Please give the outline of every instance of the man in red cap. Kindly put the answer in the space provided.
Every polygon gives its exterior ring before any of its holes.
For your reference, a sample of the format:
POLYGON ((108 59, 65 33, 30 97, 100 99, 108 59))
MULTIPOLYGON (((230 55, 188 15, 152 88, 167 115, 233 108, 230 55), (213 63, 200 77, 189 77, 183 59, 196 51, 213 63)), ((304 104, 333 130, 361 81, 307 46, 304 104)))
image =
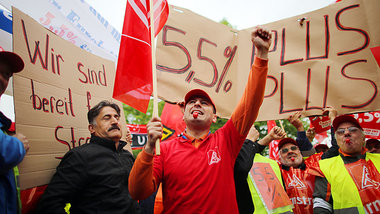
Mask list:
POLYGON ((373 153, 380 153, 380 141, 376 139, 368 139, 366 142, 366 147, 368 151, 368 152, 373 153))
MULTIPOLYGON (((23 135, 19 133, 14 136, 5 135, 4 131, 8 130, 11 124, 11 120, 7 118, 0 112, 0 127, 2 131, 0 131, 0 213, 9 213, 13 214, 21 212, 21 205, 18 199, 17 190, 17 179, 15 177, 18 171, 16 166, 22 161, 29 148, 29 144, 27 138, 23 135)), ((8 85, 9 80, 12 75, 23 70, 24 66, 23 60, 16 54, 12 52, 2 51, 0 54, 0 96, 4 93, 8 85)))
POLYGON ((365 147, 365 135, 362 128, 359 123, 354 117, 347 115, 342 115, 335 118, 333 125, 335 132, 335 137, 339 146, 339 156, 319 161, 320 170, 318 175, 315 180, 315 191, 313 195, 314 199, 314 213, 380 213, 380 176, 379 172, 380 166, 380 154, 367 153, 365 147))
POLYGON ((144 149, 138 156, 129 177, 129 189, 133 198, 142 200, 156 191, 158 185, 162 183, 163 200, 165 213, 239 213, 235 196, 234 177, 234 162, 249 131, 258 114, 264 95, 267 72, 267 59, 269 47, 271 43, 271 32, 258 26, 253 30, 251 39, 256 48, 256 55, 243 96, 226 124, 214 133, 210 133, 210 125, 217 120, 216 107, 210 97, 205 91, 198 89, 188 92, 185 97, 183 109, 186 128, 182 135, 172 140, 160 144, 161 156, 154 156, 154 146, 156 141, 162 137, 162 125, 159 118, 155 117, 147 124, 148 141, 144 149))

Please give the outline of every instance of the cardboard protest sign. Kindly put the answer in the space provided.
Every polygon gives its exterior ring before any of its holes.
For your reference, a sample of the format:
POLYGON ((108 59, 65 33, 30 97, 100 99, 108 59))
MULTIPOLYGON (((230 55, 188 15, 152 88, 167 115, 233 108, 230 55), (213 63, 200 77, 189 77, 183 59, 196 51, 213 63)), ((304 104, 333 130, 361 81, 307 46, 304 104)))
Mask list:
MULTIPOLYGON (((14 51, 24 59, 25 67, 23 71, 14 75, 14 94, 16 118, 16 132, 21 133, 28 137, 31 147, 23 162, 19 165, 21 189, 47 184, 54 172, 59 160, 68 150, 88 142, 90 138, 88 127, 87 114, 88 110, 102 100, 111 100, 115 70, 114 62, 98 57, 87 52, 57 36, 17 9, 13 7, 13 37, 14 51)), ((121 120, 123 128, 126 128, 125 120, 121 120)), ((122 110, 121 118, 125 118, 122 110)), ((123 109, 119 101, 119 106, 123 109)), ((126 133, 124 130, 124 138, 126 133)))
MULTIPOLYGON (((380 2, 375 0, 346 0, 312 12, 265 25, 265 27, 272 30, 273 40, 269 55, 269 70, 264 101, 259 114, 258 120, 270 120, 287 118, 291 114, 297 111, 306 111, 303 116, 321 115, 323 107, 332 106, 340 113, 349 113, 380 110, 380 104, 379 92, 380 70, 369 48, 380 46, 380 29, 377 24, 380 2)), ((193 88, 200 88, 206 90, 215 101, 218 115, 224 117, 229 117, 241 96, 244 89, 255 52, 250 36, 252 29, 241 30, 237 32, 228 27, 205 18, 182 8, 172 7, 168 21, 159 38, 157 44, 158 93, 161 98, 173 102, 181 101, 187 91, 193 88)))

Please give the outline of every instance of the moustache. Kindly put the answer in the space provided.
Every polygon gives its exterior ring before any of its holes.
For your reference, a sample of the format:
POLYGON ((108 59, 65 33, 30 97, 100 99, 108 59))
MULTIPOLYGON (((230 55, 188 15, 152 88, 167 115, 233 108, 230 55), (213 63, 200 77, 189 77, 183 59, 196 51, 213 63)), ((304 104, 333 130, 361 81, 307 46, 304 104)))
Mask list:
POLYGON ((109 128, 108 131, 110 131, 114 129, 120 130, 120 128, 116 125, 111 125, 113 126, 109 128))

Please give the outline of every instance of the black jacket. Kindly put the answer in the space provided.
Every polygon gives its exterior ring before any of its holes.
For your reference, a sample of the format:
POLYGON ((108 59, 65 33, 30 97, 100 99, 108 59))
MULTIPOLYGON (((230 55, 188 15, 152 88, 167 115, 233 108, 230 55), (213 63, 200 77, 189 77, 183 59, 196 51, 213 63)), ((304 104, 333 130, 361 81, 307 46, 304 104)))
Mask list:
POLYGON ((117 150, 113 141, 108 140, 98 137, 92 136, 89 143, 73 149, 66 153, 57 168, 57 170, 45 191, 39 203, 37 211, 38 214, 47 213, 65 213, 64 209, 66 202, 71 204, 70 214, 84 214, 105 213, 116 214, 139 213, 139 206, 131 197, 128 190, 128 180, 129 174, 134 162, 134 158, 130 152, 122 149, 127 144, 121 140, 117 150))

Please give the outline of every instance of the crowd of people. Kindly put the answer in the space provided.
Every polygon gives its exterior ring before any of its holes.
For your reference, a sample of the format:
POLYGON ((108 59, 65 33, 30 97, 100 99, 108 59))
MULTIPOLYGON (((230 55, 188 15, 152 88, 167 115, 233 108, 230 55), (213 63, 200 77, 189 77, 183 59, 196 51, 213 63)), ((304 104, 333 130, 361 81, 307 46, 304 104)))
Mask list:
MULTIPOLYGON (((91 139, 89 143, 72 149, 63 157, 39 202, 35 213, 70 213, 74 214, 113 213, 148 213, 147 209, 140 206, 143 201, 155 195, 161 184, 162 195, 160 209, 155 209, 153 213, 318 213, 380 213, 380 153, 380 144, 378 140, 372 139, 366 140, 362 127, 356 119, 347 115, 338 115, 337 111, 330 106, 320 113, 328 116, 332 122, 331 135, 331 147, 323 146, 313 147, 312 143, 315 133, 312 128, 305 131, 300 111, 290 115, 288 120, 298 130, 296 139, 287 136, 286 130, 277 126, 271 129, 265 137, 259 140, 259 134, 253 125, 258 115, 263 100, 268 69, 268 54, 272 39, 270 31, 258 26, 252 31, 251 40, 256 49, 256 54, 243 95, 230 118, 223 127, 211 134, 210 127, 217 119, 217 109, 211 97, 202 89, 193 89, 186 94, 181 105, 186 128, 178 138, 160 143, 161 155, 155 155, 155 144, 162 136, 163 126, 159 117, 153 117, 147 125, 148 142, 136 158, 124 148, 127 142, 122 141, 121 111, 117 104, 107 101, 102 101, 90 109, 87 115, 91 139), (279 159, 275 161, 265 157, 260 154, 273 140, 278 140, 279 159), (256 184, 261 181, 276 189, 262 189, 256 184), (254 172, 263 168, 266 175, 254 172), (273 193, 267 200, 269 192, 273 193)), ((0 132, 0 213, 20 213, 21 209, 17 184, 17 166, 23 159, 29 148, 28 140, 23 134, 8 135, 4 132, 0 132)), ((15 53, 2 51, 0 55, 0 97, 4 92, 10 77, 15 73, 22 71, 24 66, 22 59, 15 53)), ((4 131, 8 130, 10 121, 4 115, 0 115, 0 126, 4 131)))

